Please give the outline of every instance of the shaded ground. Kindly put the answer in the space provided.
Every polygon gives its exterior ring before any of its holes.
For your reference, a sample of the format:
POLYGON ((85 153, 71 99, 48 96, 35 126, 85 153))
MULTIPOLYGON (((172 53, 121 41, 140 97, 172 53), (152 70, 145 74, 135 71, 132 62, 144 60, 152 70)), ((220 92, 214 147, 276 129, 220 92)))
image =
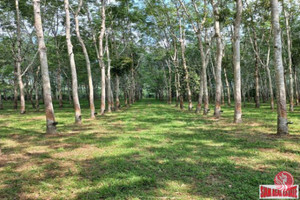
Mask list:
POLYGON ((289 127, 291 136, 280 138, 274 135, 276 131, 276 112, 269 111, 269 106, 263 105, 261 109, 254 109, 254 105, 250 104, 243 108, 244 116, 244 123, 240 125, 233 124, 233 107, 224 107, 223 118, 217 121, 213 118, 211 113, 206 117, 186 111, 181 111, 172 105, 147 99, 139 102, 127 109, 104 116, 98 116, 96 120, 86 120, 89 116, 88 106, 84 104, 83 117, 83 125, 77 126, 73 125, 74 118, 72 109, 70 105, 62 109, 55 109, 60 135, 54 136, 44 136, 44 113, 29 110, 26 115, 17 114, 14 110, 8 110, 0 111, 0 133, 2 154, 0 158, 0 199, 163 199, 258 199, 258 185, 263 184, 273 184, 273 179, 278 172, 283 170, 288 171, 293 175, 296 183, 300 184, 300 110, 298 106, 293 114, 289 113, 289 119, 295 123, 289 127))

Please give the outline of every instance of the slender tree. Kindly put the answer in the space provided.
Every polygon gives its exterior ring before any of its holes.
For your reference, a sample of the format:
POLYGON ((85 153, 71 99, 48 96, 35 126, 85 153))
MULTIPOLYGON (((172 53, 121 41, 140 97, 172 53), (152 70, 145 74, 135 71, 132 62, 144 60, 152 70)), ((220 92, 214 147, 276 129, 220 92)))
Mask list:
POLYGON ((106 75, 104 59, 104 53, 103 42, 104 36, 106 29, 106 17, 105 8, 106 0, 101 0, 101 5, 102 3, 101 10, 101 18, 102 22, 101 25, 101 29, 99 37, 99 62, 101 70, 101 107, 100 111, 101 115, 104 115, 106 103, 105 101, 106 99, 106 75))
POLYGON ((69 0, 64 0, 64 3, 66 15, 66 23, 65 21, 66 34, 67 46, 70 64, 72 77, 72 89, 73 101, 75 112, 75 123, 81 123, 81 111, 78 92, 78 87, 77 76, 76 67, 73 50, 73 46, 71 40, 70 14, 69 9, 69 0))
POLYGON ((216 49, 217 53, 216 62, 216 70, 215 74, 216 80, 215 102, 215 106, 214 115, 217 119, 218 118, 221 116, 221 102, 222 82, 221 78, 222 56, 222 44, 220 28, 220 19, 219 6, 219 2, 215 2, 215 0, 211 0, 212 6, 213 6, 214 20, 214 25, 216 41, 216 49))
POLYGON ((15 0, 16 12, 16 16, 17 34, 17 48, 16 61, 17 77, 19 86, 20 96, 20 113, 23 114, 26 112, 25 107, 25 99, 24 88, 24 84, 22 78, 21 61, 22 63, 21 50, 21 30, 20 26, 21 22, 20 19, 19 0, 15 0))
POLYGON ((115 78, 116 80, 115 89, 116 87, 116 98, 115 96, 116 100, 116 110, 119 110, 120 106, 120 98, 119 100, 120 92, 120 80, 118 79, 120 79, 118 74, 117 73, 115 78))
POLYGON ((81 36, 80 31, 78 16, 82 7, 83 3, 83 0, 79 0, 77 9, 74 16, 75 20, 75 27, 77 38, 82 48, 86 63, 87 72, 88 78, 89 91, 89 95, 90 113, 91 118, 93 119, 95 118, 95 114, 94 95, 94 90, 92 77, 90 60, 86 46, 81 36))
POLYGON ((106 80, 107 84, 107 96, 108 102, 107 100, 108 106, 108 112, 111 112, 112 110, 112 106, 113 108, 112 103, 113 99, 111 93, 112 93, 111 84, 111 63, 109 47, 108 42, 109 44, 108 37, 108 31, 106 31, 105 36, 106 39, 105 46, 107 61, 107 82, 106 80))
POLYGON ((242 0, 236 0, 236 17, 234 22, 234 26, 233 47, 233 55, 234 75, 234 93, 235 105, 234 122, 237 123, 241 123, 242 121, 242 113, 241 84, 241 80, 240 59, 240 27, 242 15, 242 11, 243 7, 242 4, 242 0))
POLYGON ((288 12, 284 5, 284 1, 282 1, 283 6, 284 10, 285 21, 286 27, 287 42, 288 60, 289 80, 289 89, 290 95, 289 93, 290 105, 290 111, 293 112, 294 110, 294 81, 293 77, 292 62, 292 50, 291 37, 289 21, 290 17, 288 12))
POLYGON ((39 82, 38 82, 40 70, 40 66, 38 66, 38 70, 37 68, 35 79, 36 79, 35 82, 35 87, 34 85, 35 89, 35 103, 36 111, 39 111, 39 82))
POLYGON ((271 0, 272 25, 273 32, 274 50, 274 61, 276 74, 277 98, 277 134, 280 135, 284 135, 288 134, 288 123, 287 119, 286 98, 286 94, 284 80, 284 71, 282 59, 282 51, 281 34, 281 30, 279 20, 279 5, 278 0, 271 0))
POLYGON ((188 102, 188 110, 192 110, 193 105, 192 104, 192 92, 191 92, 188 67, 187 68, 185 53, 185 32, 184 27, 182 24, 182 18, 179 14, 179 8, 177 8, 177 15, 179 20, 180 36, 179 40, 181 47, 181 54, 183 67, 185 74, 184 78, 186 83, 187 92, 188 102))
POLYGON ((46 117, 46 133, 51 134, 55 134, 56 132, 56 126, 57 122, 55 122, 54 110, 53 107, 51 93, 51 88, 49 74, 48 68, 47 51, 44 40, 44 36, 42 24, 40 5, 40 0, 33 0, 34 12, 35 25, 36 33, 38 41, 39 56, 40 58, 41 70, 43 85, 43 93, 45 109, 46 117))

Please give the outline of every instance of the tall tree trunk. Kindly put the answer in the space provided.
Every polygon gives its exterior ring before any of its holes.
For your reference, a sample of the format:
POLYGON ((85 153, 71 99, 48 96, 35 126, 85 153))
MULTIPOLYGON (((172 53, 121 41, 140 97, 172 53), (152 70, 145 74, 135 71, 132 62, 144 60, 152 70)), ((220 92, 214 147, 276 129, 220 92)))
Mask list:
POLYGON ((269 66, 268 65, 266 69, 267 71, 269 86, 270 100, 270 104, 272 111, 274 108, 274 97, 272 85, 271 73, 270 72, 269 66))
POLYGON ((75 123, 80 124, 81 122, 81 111, 78 92, 78 87, 77 76, 76 67, 73 50, 73 46, 71 41, 70 24, 69 2, 69 0, 64 0, 64 3, 66 15, 66 25, 65 23, 66 30, 66 34, 67 46, 70 64, 72 77, 72 89, 73 101, 75 112, 75 123))
POLYGON ((258 52, 255 55, 255 107, 258 108, 260 107, 260 93, 259 76, 259 62, 258 51, 259 53, 258 49, 257 38, 256 32, 257 31, 253 30, 254 36, 254 51, 258 52))
POLYGON ((32 108, 35 109, 36 107, 35 103, 33 99, 33 95, 34 85, 33 85, 29 92, 29 98, 32 105, 32 108))
POLYGON ((26 110, 25 109, 25 99, 24 90, 24 86, 22 78, 21 63, 22 58, 21 57, 21 40, 20 19, 19 4, 19 0, 15 0, 16 12, 16 16, 17 34, 17 53, 16 58, 17 74, 19 87, 20 93, 20 112, 21 114, 25 114, 26 110))
POLYGON ((171 104, 172 102, 172 73, 171 66, 168 60, 167 63, 169 75, 168 80, 168 104, 171 104))
POLYGON ((200 84, 200 90, 198 96, 198 101, 195 113, 199 113, 201 110, 203 98, 203 80, 201 77, 200 84))
POLYGON ((87 72, 88 77, 89 93, 89 98, 90 112, 91 119, 93 119, 95 118, 95 114, 94 95, 94 91, 92 77, 91 66, 89 56, 84 42, 82 38, 81 39, 80 30, 78 16, 80 12, 83 2, 83 0, 79 0, 79 3, 78 8, 75 14, 75 26, 77 38, 81 46, 85 57, 87 72))
POLYGON ((58 59, 59 65, 58 63, 57 76, 58 91, 59 107, 62 108, 63 106, 63 101, 62 92, 61 77, 61 65, 59 60, 58 59))
MULTIPOLYGON (((202 98, 204 98, 204 107, 203 114, 206 115, 208 114, 209 108, 209 99, 208 95, 207 78, 207 68, 210 49, 209 48, 207 44, 205 51, 202 42, 201 29, 202 29, 199 24, 198 26, 198 32, 197 36, 198 40, 198 44, 200 52, 202 65, 202 71, 201 82, 203 83, 200 83, 202 90, 201 88, 200 94, 202 93, 201 97, 199 94, 198 105, 199 107, 199 101, 200 99, 202 103, 202 98)), ((205 44, 209 43, 208 42, 206 38, 207 38, 207 31, 205 31, 205 44)))
POLYGON ((108 34, 106 31, 105 38, 106 36, 106 41, 105 45, 107 60, 107 88, 108 92, 107 90, 108 107, 108 112, 110 113, 112 110, 112 106, 111 89, 111 64, 109 48, 108 43, 108 34))
POLYGON ((105 8, 105 0, 101 0, 102 5, 101 10, 101 18, 102 22, 101 25, 101 29, 99 37, 99 58, 101 70, 101 109, 100 111, 101 115, 104 115, 105 111, 106 104, 105 99, 106 101, 106 75, 105 66, 103 58, 104 57, 103 44, 103 40, 106 29, 105 23, 106 19, 105 8))
POLYGON ((35 103, 36 111, 39 111, 39 85, 38 81, 39 77, 40 66, 38 66, 38 70, 37 68, 35 79, 36 77, 35 84, 35 103))
POLYGON ((178 86, 177 73, 177 69, 175 69, 175 75, 174 73, 175 77, 174 79, 175 81, 176 98, 176 102, 175 107, 178 107, 179 103, 179 93, 178 86))
POLYGON ((214 24, 216 41, 217 43, 217 47, 216 70, 215 72, 216 76, 216 83, 215 102, 215 106, 214 115, 216 118, 220 118, 221 114, 221 102, 222 82, 221 78, 222 52, 222 45, 220 29, 219 14, 218 3, 215 3, 214 0, 211 0, 213 8, 214 16, 215 20, 214 24))
POLYGON ((61 64, 59 56, 59 48, 57 42, 57 37, 56 40, 56 54, 58 63, 57 76, 57 83, 58 91, 59 107, 62 108, 63 106, 63 101, 62 92, 61 77, 61 64))
POLYGON ((124 89, 124 104, 127 108, 128 106, 128 97, 126 87, 124 89))
POLYGON ((180 99, 180 81, 179 77, 178 62, 177 48, 176 39, 177 38, 173 37, 174 54, 172 57, 172 61, 174 65, 175 71, 175 82, 176 98, 176 102, 175 107, 178 107, 180 99))
MULTIPOLYGON (((190 87, 189 76, 189 72, 186 64, 185 51, 185 41, 184 37, 185 37, 184 31, 181 25, 180 24, 181 33, 181 37, 180 41, 181 47, 181 53, 183 65, 183 67, 185 74, 185 80, 187 89, 188 105, 188 110, 192 110, 193 105, 192 104, 192 95, 190 87)), ((181 18, 179 23, 181 24, 181 18)))
MULTIPOLYGON (((134 103, 135 101, 135 94, 134 96, 135 92, 135 76, 134 78, 135 72, 134 68, 134 64, 132 61, 131 70, 131 79, 130 83, 131 81, 131 87, 130 85, 131 90, 130 91, 131 103, 134 103)), ((134 60, 133 55, 132 53, 131 57, 132 55, 132 60, 134 60)))
POLYGON ((281 30, 279 20, 279 7, 278 0, 271 0, 272 22, 273 36, 274 34, 273 40, 274 38, 274 61, 276 73, 277 98, 277 112, 278 116, 277 123, 277 134, 280 135, 284 135, 288 134, 288 123, 287 119, 286 98, 286 94, 284 82, 284 70, 282 60, 282 53, 281 34, 281 30))
POLYGON ((242 0, 237 0, 236 3, 236 18, 234 24, 234 30, 233 43, 234 41, 233 48, 233 55, 234 75, 234 84, 235 82, 234 93, 235 105, 234 122, 237 123, 241 123, 242 121, 242 109, 241 88, 241 80, 240 59, 240 27, 242 15, 242 11, 243 7, 242 4, 242 0))
POLYGON ((46 127, 47 125, 46 133, 51 134, 55 134, 56 132, 56 126, 57 122, 55 122, 54 110, 53 107, 51 93, 51 88, 49 74, 48 69, 47 52, 44 40, 44 36, 41 17, 40 4, 40 0, 33 0, 34 10, 35 27, 38 40, 39 55, 40 57, 41 70, 43 85, 43 92, 45 109, 46 117, 46 127))
POLYGON ((228 99, 227 102, 228 106, 231 106, 231 101, 230 96, 231 98, 230 89, 229 82, 228 81, 226 69, 224 68, 225 83, 226 84, 227 98, 228 99))
POLYGON ((208 114, 209 108, 209 98, 207 82, 207 71, 208 59, 203 57, 202 60, 202 72, 203 90, 204 106, 203 114, 206 115, 208 114))
MULTIPOLYGON (((290 95, 289 94, 290 101, 290 111, 293 112, 294 110, 294 81, 293 77, 292 62, 291 41, 291 36, 289 22, 289 15, 286 9, 284 9, 284 13, 286 26, 287 44, 288 54, 288 63, 289 75, 289 79, 290 85, 289 83, 290 89, 289 87, 290 95)), ((284 6, 284 1, 282 3, 284 6)), ((282 7, 285 8, 285 6, 282 7)))
POLYGON ((270 100, 270 104, 272 111, 274 108, 274 96, 273 91, 272 80, 269 66, 270 54, 270 44, 268 47, 267 60, 266 67, 265 65, 266 69, 268 78, 269 88, 270 100))
POLYGON ((115 109, 114 99, 113 90, 113 85, 111 84, 110 96, 111 102, 111 108, 113 112, 115 109))
POLYGON ((116 87, 115 85, 116 91, 116 110, 119 110, 120 106, 120 101, 119 97, 120 93, 119 78, 119 77, 120 76, 116 75, 116 87))
POLYGON ((14 109, 17 109, 18 105, 18 80, 17 65, 15 61, 14 72, 14 109))

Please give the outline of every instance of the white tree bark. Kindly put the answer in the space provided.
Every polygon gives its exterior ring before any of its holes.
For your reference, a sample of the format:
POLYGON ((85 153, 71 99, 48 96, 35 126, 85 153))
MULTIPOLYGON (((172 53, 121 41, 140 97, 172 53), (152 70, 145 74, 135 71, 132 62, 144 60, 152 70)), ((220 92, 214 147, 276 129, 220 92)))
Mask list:
POLYGON ((281 34, 281 30, 279 20, 279 5, 278 0, 271 0, 272 23, 273 34, 274 46, 274 60, 276 73, 277 99, 277 134, 280 135, 284 135, 288 134, 287 112, 286 105, 286 95, 284 79, 284 71, 282 59, 282 51, 281 34))
MULTIPOLYGON (((294 83, 293 74, 292 65, 292 61, 291 38, 290 28, 289 21, 289 14, 285 7, 286 6, 282 6, 284 7, 284 12, 286 28, 287 41, 288 55, 288 60, 289 78, 289 82, 290 89, 289 87, 290 93, 289 97, 290 99, 290 111, 293 112, 294 110, 294 83)), ((284 5, 284 0, 283 3, 284 5)))
POLYGON ((112 101, 113 101, 111 93, 112 93, 111 88, 111 66, 110 53, 108 43, 108 34, 107 31, 105 35, 106 41, 105 46, 107 61, 107 91, 108 89, 107 93, 108 107, 108 111, 109 113, 112 112, 112 101))
POLYGON ((20 94, 20 112, 21 114, 25 114, 26 111, 25 106, 25 101, 24 86, 22 78, 21 63, 22 60, 21 55, 21 41, 20 18, 19 4, 19 0, 15 0, 16 12, 16 16, 17 34, 17 53, 16 58, 17 76, 19 86, 20 94))
POLYGON ((219 12, 218 3, 217 3, 213 0, 211 0, 211 1, 213 8, 215 22, 214 23, 215 34, 217 46, 216 68, 215 74, 216 78, 216 84, 215 103, 214 115, 216 118, 220 118, 221 114, 221 102, 222 82, 221 78, 222 56, 222 45, 220 27, 219 16, 219 12))
POLYGON ((183 25, 182 27, 182 22, 180 14, 179 16, 179 11, 177 11, 177 14, 179 19, 180 37, 181 52, 183 67, 185 74, 185 79, 187 91, 188 103, 188 110, 192 110, 193 105, 192 104, 192 95, 190 87, 189 73, 188 68, 186 63, 185 52, 185 33, 183 25))
POLYGON ((65 21, 66 34, 67 46, 70 64, 71 71, 72 77, 72 89, 73 101, 75 112, 75 123, 81 123, 81 111, 78 93, 78 87, 77 76, 76 67, 73 50, 73 46, 71 40, 70 14, 69 11, 69 0, 64 0, 64 3, 66 15, 66 23, 65 21))
POLYGON ((105 111, 106 101, 105 103, 106 97, 106 74, 104 60, 103 61, 104 57, 103 40, 106 28, 105 23, 106 20, 105 7, 106 0, 101 0, 102 5, 101 10, 101 17, 102 22, 101 25, 101 29, 99 37, 99 62, 101 70, 101 109, 100 111, 101 115, 104 115, 105 111))
POLYGON ((242 121, 242 109, 241 88, 241 80, 240 59, 240 27, 242 15, 242 8, 243 10, 242 4, 242 0, 236 0, 236 16, 234 24, 233 48, 233 55, 234 75, 234 93, 235 105, 234 122, 237 123, 241 123, 242 121))
POLYGON ((229 82, 228 81, 226 68, 223 68, 225 80, 226 87, 227 97, 227 102, 228 106, 231 106, 231 97, 230 99, 231 96, 229 82))
POLYGON ((83 0, 79 0, 78 8, 76 12, 74 17, 75 19, 75 24, 76 34, 79 42, 81 46, 85 57, 87 72, 88 78, 89 92, 89 96, 90 114, 91 118, 93 119, 95 118, 95 114, 94 95, 94 90, 92 77, 91 66, 89 57, 88 52, 86 48, 85 44, 80 34, 80 30, 78 16, 80 12, 83 2, 83 0))
POLYGON ((120 76, 116 75, 116 86, 115 84, 116 92, 116 110, 119 110, 120 106, 120 101, 119 97, 120 93, 120 89, 119 82, 120 84, 119 77, 120 76))
POLYGON ((40 4, 40 0, 33 0, 34 10, 35 27, 38 41, 39 56, 40 56, 41 71, 43 84, 43 93, 45 109, 46 117, 46 127, 47 125, 46 133, 51 134, 55 134, 56 132, 56 126, 57 122, 55 122, 54 110, 53 107, 51 93, 51 88, 49 75, 48 68, 47 52, 44 40, 44 36, 41 17, 40 4))

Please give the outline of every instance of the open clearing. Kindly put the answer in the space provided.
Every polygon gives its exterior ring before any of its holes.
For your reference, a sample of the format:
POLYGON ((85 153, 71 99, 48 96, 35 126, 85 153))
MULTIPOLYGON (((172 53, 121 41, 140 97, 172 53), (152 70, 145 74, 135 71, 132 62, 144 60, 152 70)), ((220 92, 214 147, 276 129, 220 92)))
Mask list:
MULTIPOLYGON (((273 184, 274 175, 283 170, 288 171, 295 177, 295 183, 300 183, 300 132, 299 106, 294 113, 289 113, 289 117, 295 124, 290 126, 290 136, 284 137, 276 137, 276 112, 270 111, 269 106, 264 104, 260 109, 253 109, 254 105, 248 104, 244 109, 243 124, 238 125, 232 124, 233 114, 233 109, 225 106, 222 118, 216 122, 211 113, 206 117, 186 111, 181 111, 172 105, 150 99, 145 99, 121 111, 99 117, 95 120, 84 120, 82 125, 74 125, 74 115, 71 106, 56 110, 59 134, 54 136, 45 136, 43 111, 36 112, 30 109, 26 115, 17 114, 14 110, 0 111, 1 148, 2 152, 0 163, 0 199, 100 199, 104 198, 119 199, 142 199, 159 198, 170 199, 175 197, 181 199, 258 199, 258 185, 263 184, 273 184)), ((84 109, 83 119, 87 119, 90 115, 88 109, 84 109)))

